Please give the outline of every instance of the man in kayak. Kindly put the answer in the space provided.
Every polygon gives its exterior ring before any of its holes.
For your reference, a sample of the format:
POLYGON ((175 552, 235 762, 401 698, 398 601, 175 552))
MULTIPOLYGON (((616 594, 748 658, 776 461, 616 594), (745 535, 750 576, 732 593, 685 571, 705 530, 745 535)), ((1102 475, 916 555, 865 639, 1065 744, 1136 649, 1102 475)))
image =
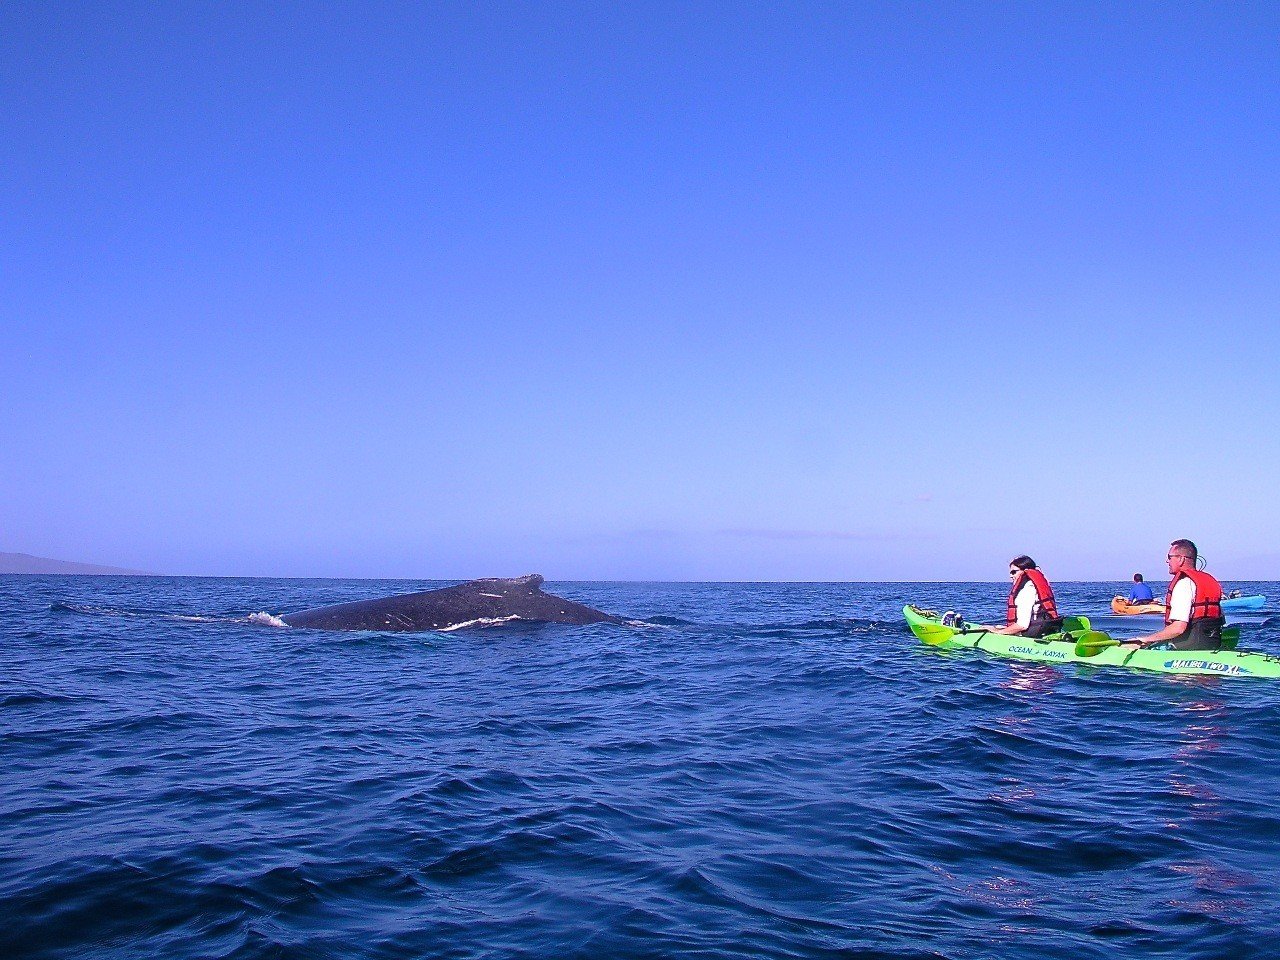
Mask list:
POLYGON ((1129 593, 1128 601, 1132 604, 1153 602, 1154 598, 1153 593, 1149 585, 1145 583, 1142 573, 1135 573, 1133 576, 1133 585, 1129 593))
POLYGON ((1221 644, 1221 632, 1225 622, 1221 608, 1222 586, 1211 574, 1197 569, 1198 551, 1193 541, 1181 539, 1172 542, 1166 557, 1171 578, 1165 602, 1166 608, 1165 627, 1158 632, 1138 637, 1121 644, 1127 647, 1158 647, 1179 650, 1218 650, 1221 644))
POLYGON ((1052 588, 1047 579, 1029 556, 1023 555, 1010 560, 1009 575, 1013 580, 1007 602, 1007 623, 1003 626, 994 625, 977 628, 970 626, 969 630, 980 629, 993 633, 1037 638, 1062 630, 1063 621, 1057 610, 1052 588))

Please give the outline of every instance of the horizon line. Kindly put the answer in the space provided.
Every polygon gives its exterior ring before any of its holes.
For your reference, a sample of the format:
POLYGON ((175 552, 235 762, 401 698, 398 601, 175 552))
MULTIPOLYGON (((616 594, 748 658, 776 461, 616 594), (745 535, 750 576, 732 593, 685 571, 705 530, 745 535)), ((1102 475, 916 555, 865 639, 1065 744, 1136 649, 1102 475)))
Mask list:
MULTIPOLYGON (((479 577, 373 576, 276 575, 180 574, 148 573, 104 573, 70 572, 51 573, 5 572, 0 577, 71 577, 116 578, 266 580, 354 580, 385 581, 390 580, 448 582, 462 583, 487 579, 506 579, 479 577)), ((563 579, 544 577, 545 582, 556 583, 668 584, 685 585, 712 584, 764 585, 779 584, 814 585, 863 584, 988 584, 1003 585, 1004 580, 925 579, 915 580, 891 579, 807 580, 769 580, 747 579, 703 580, 610 579, 563 579)), ((1100 580, 1058 579, 1055 583, 1066 584, 1128 583, 1128 580, 1100 580)), ((1230 583, 1274 583, 1280 580, 1227 578, 1230 583)))

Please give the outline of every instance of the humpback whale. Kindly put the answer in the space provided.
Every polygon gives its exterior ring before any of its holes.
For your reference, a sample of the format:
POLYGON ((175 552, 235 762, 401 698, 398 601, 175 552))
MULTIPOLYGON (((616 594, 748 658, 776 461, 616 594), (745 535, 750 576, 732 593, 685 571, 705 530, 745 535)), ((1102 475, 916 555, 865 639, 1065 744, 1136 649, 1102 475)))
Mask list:
POLYGON ((582 604, 542 592, 543 577, 537 573, 513 579, 480 579, 441 589, 316 608, 284 616, 283 621, 290 626, 339 631, 419 631, 448 629, 468 624, 518 619, 537 622, 576 624, 608 623, 621 624, 623 620, 582 604))

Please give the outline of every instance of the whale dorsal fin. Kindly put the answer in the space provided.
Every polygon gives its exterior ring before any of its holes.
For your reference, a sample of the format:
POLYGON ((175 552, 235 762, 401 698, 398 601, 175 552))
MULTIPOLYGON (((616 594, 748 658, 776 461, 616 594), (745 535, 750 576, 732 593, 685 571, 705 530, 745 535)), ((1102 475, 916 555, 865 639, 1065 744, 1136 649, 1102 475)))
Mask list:
POLYGON ((471 581, 460 586, 464 587, 472 585, 491 585, 495 588, 508 589, 526 588, 531 592, 540 592, 540 588, 544 581, 543 575, 533 573, 519 577, 506 579, 502 578, 494 578, 471 581))

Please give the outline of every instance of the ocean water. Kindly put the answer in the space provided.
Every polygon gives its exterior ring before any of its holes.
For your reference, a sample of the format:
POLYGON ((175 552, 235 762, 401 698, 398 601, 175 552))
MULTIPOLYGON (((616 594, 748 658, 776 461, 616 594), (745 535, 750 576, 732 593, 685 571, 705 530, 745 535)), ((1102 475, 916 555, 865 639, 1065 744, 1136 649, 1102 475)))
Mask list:
MULTIPOLYGON (((548 590, 653 624, 645 627, 515 625, 435 634, 330 634, 257 625, 248 616, 444 585, 433 582, 0 576, 0 958, 776 957, 780 958, 1261 957, 1280 954, 1280 682, 1159 676, 1097 667, 1023 664, 973 652, 940 652, 915 642, 899 617, 903 602, 960 610, 972 620, 1003 615, 1001 584, 547 584, 548 590)), ((1124 634, 1157 621, 1103 617, 1114 584, 1061 584, 1062 606, 1124 634)), ((1280 652, 1280 584, 1230 584, 1270 595, 1268 611, 1242 615, 1246 645, 1280 652)))

